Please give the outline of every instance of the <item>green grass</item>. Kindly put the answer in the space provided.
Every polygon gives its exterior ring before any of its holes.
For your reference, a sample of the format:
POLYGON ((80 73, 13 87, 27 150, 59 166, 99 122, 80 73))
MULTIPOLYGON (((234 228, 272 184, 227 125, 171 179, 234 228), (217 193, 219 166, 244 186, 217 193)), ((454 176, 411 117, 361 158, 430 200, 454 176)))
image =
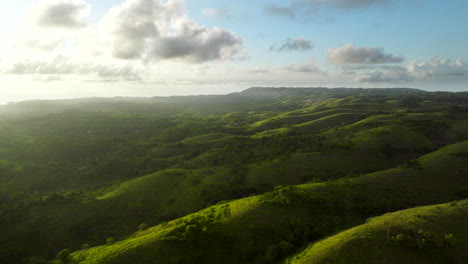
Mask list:
POLYGON ((339 114, 336 114, 328 116, 308 122, 293 126, 294 130, 313 132, 318 132, 342 126, 351 124, 363 119, 364 118, 363 114, 355 113, 343 113, 339 114))
POLYGON ((269 130, 280 128, 284 126, 290 126, 304 123, 308 122, 336 114, 349 113, 357 112, 358 113, 365 113, 365 111, 356 110, 352 109, 340 108, 336 108, 338 109, 333 109, 311 113, 307 113, 307 110, 302 110, 305 112, 302 114, 295 112, 295 114, 287 113, 268 119, 257 122, 252 124, 250 128, 256 131, 260 131, 269 130))
POLYGON ((399 125, 389 125, 367 130, 366 131, 354 134, 349 138, 351 142, 357 145, 361 148, 368 149, 383 145, 390 145, 394 148, 403 149, 427 149, 429 150, 433 148, 431 141, 426 137, 420 133, 411 130, 403 126, 399 125))
POLYGON ((232 136, 233 135, 222 133, 213 133, 211 134, 207 134, 194 137, 187 138, 182 141, 182 143, 194 144, 195 143, 204 143, 208 142, 222 139, 228 137, 232 136))
POLYGON ((456 154, 466 149, 468 142, 447 147, 418 159, 422 168, 399 168, 326 183, 311 183, 295 187, 279 187, 272 192, 257 196, 218 205, 160 226, 135 237, 110 245, 77 252, 72 255, 75 262, 84 264, 105 263, 113 264, 158 262, 163 263, 271 263, 282 259, 304 245, 306 241, 318 240, 339 231, 361 224, 367 217, 406 208, 449 201, 455 199, 460 187, 468 184, 465 174, 466 156, 456 154), (213 217, 223 210, 231 211, 218 217, 213 217), (240 203, 242 210, 234 209, 234 215, 231 210, 240 203))
POLYGON ((363 223, 367 217, 416 206, 466 198, 466 143, 438 148, 467 140, 466 97, 464 93, 429 93, 405 89, 254 89, 233 95, 137 99, 130 98, 68 100, 56 102, 35 102, 2 107, 16 115, 3 115, 0 124, 0 227, 0 263, 28 263, 32 256, 51 260, 61 249, 79 250, 85 243, 95 247, 101 245, 112 235, 119 243, 98 248, 107 255, 100 255, 93 249, 79 253, 92 259, 94 255, 110 263, 272 263, 282 260, 307 244, 363 223), (198 213, 192 213, 222 201, 245 197, 258 193, 254 198, 225 202, 198 213), (157 227, 135 233, 142 222, 157 227), (440 150, 416 160, 412 160, 436 149, 440 150), (297 187, 277 187, 290 184, 297 187))
POLYGON ((468 247, 468 199, 458 202, 420 207, 400 211, 369 219, 366 223, 335 235, 313 244, 302 252, 288 259, 285 263, 296 264, 342 264, 353 263, 357 264, 376 263, 409 263, 413 264, 424 263, 466 263, 466 251, 468 247))

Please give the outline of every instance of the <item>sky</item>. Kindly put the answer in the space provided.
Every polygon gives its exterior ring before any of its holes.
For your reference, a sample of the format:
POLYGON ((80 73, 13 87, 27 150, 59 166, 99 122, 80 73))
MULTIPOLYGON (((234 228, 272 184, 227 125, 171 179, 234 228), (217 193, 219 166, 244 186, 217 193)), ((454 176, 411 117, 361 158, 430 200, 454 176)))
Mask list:
POLYGON ((0 104, 22 100, 88 97, 191 95, 202 94, 222 94, 241 91, 250 87, 409 87, 435 91, 468 91, 468 15, 468 1, 460 0, 254 0, 0 0, 0 104))

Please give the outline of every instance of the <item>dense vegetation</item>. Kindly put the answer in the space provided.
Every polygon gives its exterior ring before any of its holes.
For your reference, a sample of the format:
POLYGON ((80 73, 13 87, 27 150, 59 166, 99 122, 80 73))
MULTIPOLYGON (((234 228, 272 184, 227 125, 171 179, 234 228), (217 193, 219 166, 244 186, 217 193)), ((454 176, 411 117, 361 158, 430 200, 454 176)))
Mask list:
POLYGON ((219 263, 352 263, 384 263, 378 260, 396 252, 402 257, 395 261, 402 263, 419 251, 429 252, 421 260, 431 259, 432 263, 466 263, 468 240, 466 201, 442 206, 438 215, 429 207, 389 214, 366 223, 367 218, 414 207, 451 202, 468 198, 467 156, 468 150, 468 93, 428 92, 411 89, 325 89, 252 88, 240 93, 218 96, 88 99, 21 102, 0 107, 0 263, 219 263), (362 248, 368 244, 373 258, 362 258, 362 248), (451 225, 447 230, 435 228, 434 221, 438 226, 451 225), (392 233, 383 238, 380 233, 390 229, 392 233))

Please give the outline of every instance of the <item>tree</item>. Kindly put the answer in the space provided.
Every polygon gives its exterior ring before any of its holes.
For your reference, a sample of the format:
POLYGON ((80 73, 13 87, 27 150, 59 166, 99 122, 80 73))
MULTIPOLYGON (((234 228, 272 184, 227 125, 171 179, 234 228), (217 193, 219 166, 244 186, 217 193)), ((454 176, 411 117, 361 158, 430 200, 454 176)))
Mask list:
POLYGON ((144 231, 144 230, 148 229, 148 225, 145 223, 141 223, 138 228, 140 231, 144 231))
POLYGON ((70 250, 68 249, 64 249, 57 254, 57 259, 58 259, 60 263, 67 263, 70 255, 70 250))
POLYGON ((110 237, 106 239, 106 244, 109 245, 113 244, 115 242, 115 238, 114 237, 110 237))

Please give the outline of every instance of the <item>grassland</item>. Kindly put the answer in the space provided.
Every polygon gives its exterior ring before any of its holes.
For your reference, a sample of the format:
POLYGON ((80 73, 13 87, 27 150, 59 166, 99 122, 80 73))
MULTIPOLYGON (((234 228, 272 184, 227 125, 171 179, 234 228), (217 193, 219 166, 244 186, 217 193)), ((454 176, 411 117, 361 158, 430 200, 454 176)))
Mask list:
POLYGON ((158 98, 124 98, 26 102, 0 107, 0 245, 0 263, 9 263, 159 263, 280 263, 327 238, 366 223, 367 218, 405 209, 466 199, 468 195, 467 169, 468 125, 466 118, 468 97, 466 93, 431 93, 409 89, 282 89, 252 88, 240 93, 221 96, 158 98))
POLYGON ((418 207, 388 214, 368 219, 365 224, 355 227, 315 243, 310 246, 302 252, 288 259, 285 263, 298 264, 311 264, 328 263, 332 264, 351 263, 383 263, 466 263, 468 243, 466 235, 468 231, 468 200, 463 200, 446 204, 418 207))

